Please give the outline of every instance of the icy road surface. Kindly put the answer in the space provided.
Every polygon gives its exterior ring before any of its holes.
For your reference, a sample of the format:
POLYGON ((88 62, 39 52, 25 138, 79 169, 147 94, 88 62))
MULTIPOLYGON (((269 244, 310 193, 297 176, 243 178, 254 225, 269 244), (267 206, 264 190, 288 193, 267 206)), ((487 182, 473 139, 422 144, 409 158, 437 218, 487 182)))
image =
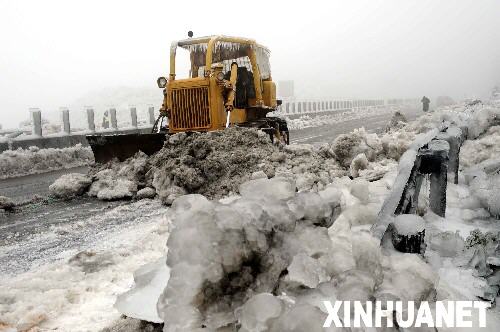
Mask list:
POLYGON ((0 180, 0 195, 8 197, 15 201, 18 204, 32 199, 37 196, 44 198, 47 197, 49 191, 48 188, 54 181, 64 174, 71 173, 87 173, 89 167, 83 166, 79 167, 59 170, 41 174, 35 174, 19 177, 0 180))
MULTIPOLYGON (((319 127, 312 127, 290 131, 290 144, 296 143, 299 144, 306 143, 311 144, 315 143, 332 142, 338 135, 351 132, 355 129, 363 127, 369 132, 374 133, 382 133, 393 115, 393 112, 386 113, 366 116, 360 119, 351 119, 332 125, 327 125, 319 127)), ((408 108, 399 110, 406 117, 408 121, 412 121, 424 113, 419 109, 408 108)))

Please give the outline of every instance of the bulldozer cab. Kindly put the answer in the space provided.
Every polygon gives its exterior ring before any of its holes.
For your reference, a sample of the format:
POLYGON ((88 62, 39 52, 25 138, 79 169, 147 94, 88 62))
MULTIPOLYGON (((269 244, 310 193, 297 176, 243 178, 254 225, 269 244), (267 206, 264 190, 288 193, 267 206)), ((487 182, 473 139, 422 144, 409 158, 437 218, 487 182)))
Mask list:
POLYGON ((272 81, 269 59, 270 50, 250 39, 222 36, 213 36, 209 37, 192 38, 172 43, 170 55, 170 72, 168 78, 163 80, 164 86, 164 100, 160 111, 168 117, 170 133, 194 130, 199 131, 206 131, 222 129, 228 124, 242 125, 263 117, 269 112, 275 110, 277 106, 275 85, 272 81), (188 77, 177 76, 176 69, 177 52, 179 48, 188 51, 183 54, 189 57, 189 72, 188 77))

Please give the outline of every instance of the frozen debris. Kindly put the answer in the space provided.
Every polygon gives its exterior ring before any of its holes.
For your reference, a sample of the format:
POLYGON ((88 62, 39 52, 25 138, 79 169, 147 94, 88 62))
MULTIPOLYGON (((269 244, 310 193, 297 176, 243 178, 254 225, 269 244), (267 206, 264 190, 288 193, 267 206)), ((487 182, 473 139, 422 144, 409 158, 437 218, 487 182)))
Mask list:
POLYGON ((165 265, 166 258, 164 257, 157 261, 143 266, 134 273, 134 288, 125 293, 118 296, 114 306, 119 312, 129 317, 141 319, 149 322, 160 323, 164 321, 158 316, 156 308, 157 300, 166 286, 170 273, 166 263, 165 265))
POLYGON ((324 332, 325 330, 320 322, 324 322, 327 316, 327 314, 317 307, 310 304, 305 303, 303 304, 298 304, 290 308, 282 315, 276 321, 269 330, 271 332, 279 332, 283 331, 298 332, 304 331, 313 332, 324 332))
POLYGON ((384 153, 387 157, 398 161, 403 154, 408 148, 410 144, 414 137, 415 136, 404 131, 394 132, 387 133, 381 138, 382 148, 384 153))
POLYGON ((102 200, 113 200, 129 198, 133 197, 137 191, 137 184, 130 180, 118 178, 118 179, 104 177, 91 184, 88 194, 102 200))
POLYGON ((162 332, 163 328, 163 324, 155 323, 143 320, 136 319, 125 316, 122 316, 117 319, 109 326, 106 327, 98 332, 162 332))
POLYGON ((304 253, 300 253, 293 257, 291 264, 287 268, 288 273, 283 280, 287 285, 287 287, 294 287, 301 286, 311 288, 316 288, 319 283, 327 281, 330 279, 325 269, 321 266, 320 262, 304 253))
POLYGON ((2 209, 6 211, 11 211, 14 209, 15 205, 15 203, 9 198, 5 196, 0 196, 0 209, 2 209))
POLYGON ((483 171, 479 171, 474 174, 475 175, 470 182, 470 188, 473 195, 477 197, 482 207, 489 211, 491 215, 498 219, 500 218, 500 174, 487 174, 483 171))
POLYGON ((465 244, 468 249, 478 246, 482 246, 482 247, 486 248, 487 252, 493 252, 496 248, 496 247, 500 240, 500 233, 487 232, 483 233, 478 229, 474 229, 466 239, 465 244))
POLYGON ((136 198, 139 199, 153 198, 156 196, 156 192, 154 188, 149 187, 145 187, 145 188, 139 190, 136 195, 136 198))
POLYGON ((417 234, 425 230, 425 222, 423 218, 417 215, 403 214, 396 216, 396 217, 393 223, 398 234, 408 236, 417 234))
POLYGON ((129 199, 134 197, 138 191, 146 186, 146 173, 149 168, 148 156, 142 152, 138 152, 134 157, 130 158, 123 162, 111 161, 103 165, 95 165, 88 174, 94 179, 88 190, 88 195, 103 200, 129 199))
POLYGON ((346 134, 342 134, 337 137, 332 144, 332 149, 339 163, 344 167, 348 168, 355 156, 359 155, 360 153, 364 153, 368 160, 373 161, 375 160, 376 156, 382 152, 382 144, 377 135, 375 134, 368 134, 363 127, 359 129, 355 129, 353 132, 346 134))
POLYGON ((0 179, 4 179, 13 177, 17 177, 32 174, 37 174, 62 169, 67 169, 76 167, 89 165, 94 162, 93 154, 89 147, 83 147, 80 143, 72 147, 57 149, 54 148, 42 149, 33 146, 27 149, 7 150, 0 153, 0 179))
POLYGON ((445 232, 441 232, 432 235, 429 241, 429 245, 431 250, 438 252, 441 257, 454 257, 462 253, 465 248, 465 241, 460 235, 458 231, 456 232, 447 231, 445 232))
MULTIPOLYGON (((405 253, 424 254, 426 249, 425 238, 425 222, 423 218, 417 215, 401 214, 395 217, 387 229, 387 232, 391 238, 392 246, 400 252, 405 253)), ((384 245, 388 246, 385 242, 384 245)))
POLYGON ((279 317, 285 308, 280 299, 269 293, 261 293, 252 297, 237 311, 236 315, 242 328, 238 331, 245 332, 261 332, 268 331, 272 321, 279 317))
POLYGON ((476 246, 471 249, 474 253, 467 264, 467 267, 475 269, 475 275, 479 277, 485 277, 490 275, 493 271, 489 267, 486 260, 487 259, 485 249, 483 246, 476 246))
POLYGON ((369 163, 368 159, 364 153, 361 153, 354 157, 351 163, 349 171, 351 176, 351 177, 356 178, 359 176, 360 170, 364 170, 368 167, 369 163))
POLYGON ((83 195, 91 184, 92 182, 91 178, 88 175, 79 173, 70 173, 64 175, 57 179, 54 183, 49 186, 49 192, 51 196, 58 198, 63 198, 67 199, 83 195))
POLYGON ((334 216, 338 215, 334 209, 338 209, 338 202, 334 202, 335 206, 330 202, 325 201, 318 193, 312 192, 299 192, 294 198, 288 201, 288 208, 294 213, 297 220, 303 220, 314 223, 328 228, 334 221, 334 216))
POLYGON ((186 193, 200 193, 212 198, 220 198, 232 193, 238 193, 239 185, 249 179, 263 179, 275 177, 283 177, 295 182, 298 190, 306 190, 317 189, 326 185, 339 173, 344 172, 335 160, 333 153, 328 152, 328 147, 314 147, 306 144, 300 145, 280 146, 272 145, 268 137, 259 130, 244 128, 230 128, 222 132, 196 133, 182 137, 182 144, 171 144, 170 140, 161 151, 152 158, 153 167, 150 171, 153 175, 153 184, 161 199, 165 202, 170 194, 168 189, 175 186, 182 189, 186 193))
POLYGON ((407 121, 406 117, 399 111, 397 111, 393 113, 393 115, 390 121, 387 125, 385 131, 395 130, 400 129, 406 125, 407 121))
MULTIPOLYGON (((365 231, 352 231, 349 225, 331 232, 320 221, 333 213, 332 206, 341 208, 343 196, 342 191, 329 186, 319 193, 296 193, 283 179, 256 179, 242 185, 242 196, 223 203, 208 200, 203 195, 185 195, 175 200, 168 212, 173 229, 168 240, 167 265, 171 272, 167 286, 158 300, 158 316, 165 322, 164 331, 179 331, 203 329, 216 330, 222 328, 232 330, 239 324, 242 331, 322 331, 322 325, 317 323, 325 318, 321 301, 314 300, 320 296, 351 300, 356 299, 385 299, 390 292, 408 300, 423 300, 433 292, 437 277, 421 258, 414 256, 407 257, 393 252, 382 252, 378 241, 365 231), (259 197, 255 193, 272 187, 277 187, 277 198, 259 197), (379 285, 383 285, 383 293, 378 291, 379 285), (398 268, 402 259, 405 267, 398 268)), ((158 280, 148 283, 159 285, 159 274, 149 267, 139 281, 139 288, 151 290, 159 288, 146 285, 147 280, 158 280)), ((129 315, 140 318, 142 309, 137 307, 147 302, 139 296, 137 301, 128 302, 130 308, 136 308, 129 315)), ((337 221, 330 228, 336 228, 337 221)), ((150 298, 147 303, 155 302, 150 298)))
MULTIPOLYGON (((388 171, 388 157, 384 151, 383 143, 376 134, 369 134, 362 128, 351 133, 339 136, 332 144, 326 143, 319 145, 298 144, 285 146, 272 144, 267 135, 257 129, 233 127, 225 130, 205 133, 177 134, 170 136, 162 150, 150 157, 140 154, 122 163, 114 162, 94 167, 91 173, 94 182, 91 187, 90 194, 105 199, 115 199, 121 196, 127 198, 135 196, 137 191, 145 187, 153 187, 163 203, 169 205, 179 196, 189 193, 197 193, 216 199, 238 193, 240 184, 250 179, 285 178, 294 183, 297 191, 320 191, 335 179, 348 174, 349 168, 353 176, 362 176, 372 180, 380 178, 388 171), (132 185, 120 194, 114 195, 110 192, 117 192, 118 179, 125 179, 133 182, 137 188, 132 185), (102 189, 108 190, 100 195, 96 194, 102 189)), ((124 188, 122 181, 120 189, 124 188)))
POLYGON ((366 204, 369 200, 369 182, 363 179, 355 179, 350 185, 350 193, 355 197, 361 202, 366 204))
POLYGON ((469 138, 473 139, 478 137, 485 132, 489 127, 500 124, 500 108, 488 107, 483 107, 481 106, 476 108, 472 115, 471 119, 468 122, 468 132, 469 138))
POLYGON ((468 140, 464 142, 460 152, 460 161, 463 166, 468 167, 472 167, 477 165, 496 156, 500 156, 500 126, 491 126, 483 136, 474 140, 468 140))
POLYGON ((395 253, 389 256, 389 261, 383 263, 389 265, 392 269, 383 271, 383 282, 379 285, 375 297, 386 300, 389 299, 396 299, 405 301, 409 300, 420 301, 424 300, 431 301, 435 297, 436 287, 439 277, 428 263, 427 265, 424 260, 419 257, 419 255, 411 254, 395 253))
POLYGON ((266 179, 268 178, 265 172, 263 171, 257 171, 252 173, 251 178, 252 180, 257 179, 262 179, 262 178, 266 179))
MULTIPOLYGON (((155 176, 165 178, 163 185, 174 185, 182 188, 191 193, 200 193, 212 197, 222 197, 232 192, 236 192, 239 184, 249 179, 252 173, 259 170, 258 165, 278 151, 278 147, 272 145, 267 136, 258 130, 242 128, 229 128, 223 131, 216 131, 207 133, 177 134, 170 137, 163 149, 152 157, 152 163, 156 168, 155 172, 161 173, 155 176)), ((156 188, 159 193, 163 189, 156 188)))
POLYGON ((262 200, 287 200, 291 198, 295 195, 295 187, 294 183, 284 178, 275 177, 277 178, 270 179, 264 178, 248 181, 240 185, 239 190, 241 196, 249 199, 262 200))

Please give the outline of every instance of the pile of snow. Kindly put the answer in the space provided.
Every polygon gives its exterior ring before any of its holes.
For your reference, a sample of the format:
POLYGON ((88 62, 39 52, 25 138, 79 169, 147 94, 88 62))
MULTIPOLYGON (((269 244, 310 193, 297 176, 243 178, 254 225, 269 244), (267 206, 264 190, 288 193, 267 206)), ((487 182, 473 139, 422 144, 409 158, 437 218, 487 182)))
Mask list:
POLYGON ((386 131, 394 130, 395 129, 399 129, 408 123, 406 122, 408 122, 406 118, 400 111, 397 111, 393 113, 393 115, 390 121, 386 127, 386 131))
POLYGON ((15 204, 10 198, 3 196, 0 195, 0 209, 2 209, 6 211, 8 211, 12 210, 15 206, 15 204))
POLYGON ((53 148, 43 149, 33 146, 28 149, 7 150, 0 153, 0 179, 4 179, 8 178, 41 173, 62 169, 66 169, 81 166, 89 165, 94 162, 93 153, 89 147, 83 147, 80 143, 74 146, 66 148, 53 148))
POLYGON ((51 196, 58 198, 70 198, 82 195, 87 189, 91 185, 92 181, 90 177, 86 175, 79 173, 70 173, 64 175, 57 179, 54 183, 49 186, 49 191, 51 196))
POLYGON ((356 156, 363 153, 368 160, 373 161, 383 152, 382 143, 376 133, 370 134, 366 132, 364 128, 356 129, 350 133, 340 135, 333 141, 332 146, 333 154, 334 152, 336 158, 342 166, 349 167, 356 156))
POLYGON ((469 140, 465 141, 461 148, 460 161, 464 167, 471 167, 479 164, 492 157, 500 157, 500 146, 498 143, 500 140, 500 126, 492 126, 480 137, 474 140, 469 140))
POLYGON ((252 128, 229 128, 225 130, 205 133, 177 134, 170 136, 162 149, 151 157, 141 153, 123 162, 113 161, 103 165, 96 165, 89 174, 93 182, 89 189, 88 194, 104 200, 152 197, 156 195, 166 204, 171 204, 175 198, 188 193, 202 194, 210 198, 218 198, 238 193, 240 184, 251 179, 281 177, 289 179, 295 183, 298 191, 318 191, 337 178, 349 174, 353 177, 363 177, 370 180, 378 179, 395 166, 395 160, 385 153, 383 143, 377 134, 369 134, 362 128, 356 130, 351 133, 338 136, 333 142, 319 145, 299 144, 283 146, 271 143, 267 134, 252 128))
MULTIPOLYGON (((165 322, 164 331, 194 331, 206 327, 210 330, 221 328, 233 329, 239 325, 243 331, 322 331, 322 325, 327 315, 322 300, 374 300, 395 299, 420 301, 434 299, 438 277, 418 255, 382 251, 377 240, 362 225, 371 225, 381 200, 377 195, 386 180, 363 184, 345 178, 317 193, 295 193, 294 184, 283 178, 253 180, 241 185, 241 197, 221 202, 211 201, 200 195, 186 195, 175 200, 169 212, 173 230, 168 240, 167 264, 170 270, 167 286, 158 300, 157 309, 158 318, 165 322)), ((121 296, 118 307, 127 302, 127 312, 144 310, 144 303, 131 301, 134 295, 121 296)), ((166 275, 159 271, 135 279, 140 288, 155 275, 166 275)), ((155 314, 156 307, 150 307, 149 317, 155 314)))
POLYGON ((91 169, 90 174, 93 181, 88 190, 88 195, 104 200, 128 199, 134 197, 139 190, 147 187, 146 173, 150 169, 148 156, 140 151, 133 157, 123 162, 110 162, 104 165, 97 165, 91 169))
POLYGON ((473 112, 471 121, 469 123, 468 130, 468 134, 469 138, 476 138, 486 131, 489 128, 494 125, 500 125, 500 108, 496 107, 490 107, 486 106, 480 108, 473 112))

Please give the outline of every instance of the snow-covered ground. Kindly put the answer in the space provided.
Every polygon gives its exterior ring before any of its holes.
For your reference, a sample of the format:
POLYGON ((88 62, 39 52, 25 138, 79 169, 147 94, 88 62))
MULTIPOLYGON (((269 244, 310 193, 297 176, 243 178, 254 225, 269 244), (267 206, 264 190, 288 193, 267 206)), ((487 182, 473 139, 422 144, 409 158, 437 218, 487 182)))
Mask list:
MULTIPOLYGON (((117 307, 132 317, 167 320, 167 331, 188 331, 200 326, 224 326, 239 322, 243 331, 319 331, 326 315, 320 300, 353 300, 399 298, 409 300, 474 300, 485 297, 495 284, 497 276, 488 270, 496 260, 500 221, 494 217, 500 199, 489 199, 498 195, 496 168, 500 141, 497 121, 500 108, 477 106, 473 109, 463 107, 449 108, 426 114, 409 124, 398 124, 379 138, 361 131, 344 136, 331 145, 332 163, 341 172, 320 186, 314 180, 295 193, 296 184, 304 178, 300 165, 291 165, 289 176, 267 179, 266 169, 252 173, 253 180, 239 186, 239 190, 221 201, 209 201, 201 196, 180 196, 169 211, 157 201, 144 200, 111 210, 109 214, 136 221, 122 229, 116 228, 88 248, 65 251, 58 260, 39 265, 24 273, 1 276, 0 323, 19 329, 30 326, 67 331, 93 331, 114 324, 120 313, 112 306, 118 294, 132 287, 132 273, 143 264, 151 263, 136 275, 137 289, 121 297, 117 307), (399 253, 381 248, 368 231, 391 188, 397 172, 397 160, 416 136, 444 122, 467 122, 472 140, 465 142, 461 154, 461 173, 458 185, 448 183, 446 219, 427 211, 426 199, 421 199, 421 209, 426 228, 427 250, 423 259, 416 255, 399 253), (167 284, 156 312, 156 297, 167 284), (161 260, 166 254, 168 241, 168 269, 161 260), (233 285, 224 283, 231 271, 233 285), (471 232, 477 228, 483 233, 471 232)), ((488 312, 489 331, 498 331, 500 317, 496 309, 488 312)), ((297 146, 293 152, 295 157, 304 152, 303 164, 315 149, 297 146)), ((81 223, 54 231, 53 236, 61 235, 75 227, 86 227, 81 223)), ((101 223, 106 220, 96 218, 87 222, 101 223)))
POLYGON ((12 178, 26 175, 43 173, 55 170, 72 168, 91 164, 94 160, 90 147, 83 147, 80 143, 75 146, 66 148, 55 148, 41 149, 33 146, 28 149, 7 150, 0 153, 0 179, 12 178))
POLYGON ((98 331, 120 317, 120 313, 112 307, 117 296, 130 288, 133 283, 132 273, 144 264, 161 258, 166 252, 165 241, 169 231, 169 223, 165 216, 167 209, 157 201, 149 200, 142 200, 135 203, 117 207, 95 215, 83 221, 56 224, 47 232, 40 234, 32 234, 29 239, 0 247, 0 256, 24 252, 24 246, 36 248, 37 244, 51 242, 67 249, 55 250, 51 258, 33 261, 30 271, 19 273, 16 267, 18 262, 12 261, 12 267, 2 266, 0 293, 0 331, 10 326, 24 332, 33 326, 38 326, 43 330, 76 331, 98 331), (74 237, 78 237, 68 245, 64 242, 74 237))

